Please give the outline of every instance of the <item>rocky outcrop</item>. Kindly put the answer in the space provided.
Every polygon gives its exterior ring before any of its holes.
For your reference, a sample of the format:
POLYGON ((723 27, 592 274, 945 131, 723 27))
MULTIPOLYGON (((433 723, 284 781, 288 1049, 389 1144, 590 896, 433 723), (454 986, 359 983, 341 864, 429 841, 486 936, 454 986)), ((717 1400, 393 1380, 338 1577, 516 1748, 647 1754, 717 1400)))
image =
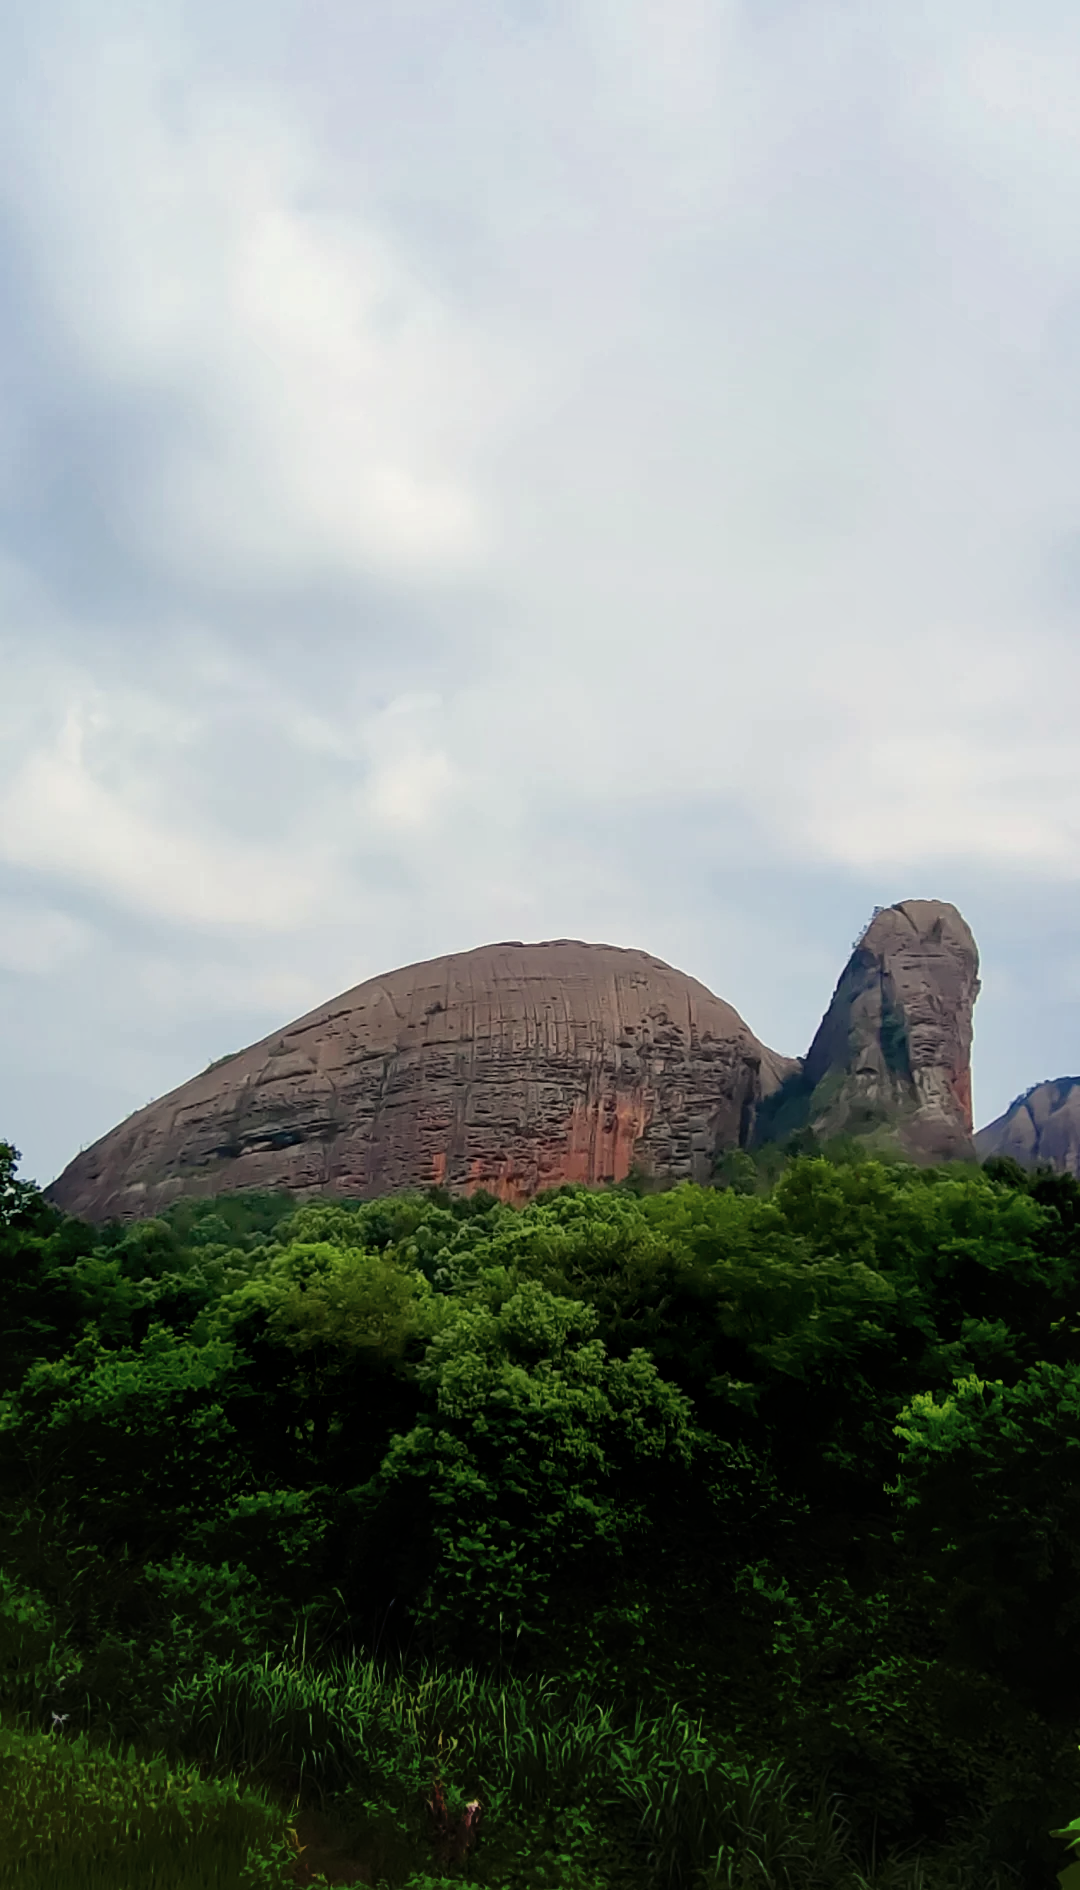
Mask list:
POLYGON ((1080 1077, 1064 1077, 1036 1085, 1015 1100, 1004 1114, 978 1132, 975 1137, 976 1152, 981 1161, 994 1156, 1010 1157, 1029 1169, 1043 1164, 1080 1177, 1080 1077))
POLYGON ((765 1049, 734 1010, 698 982, 643 952, 571 941, 536 944, 506 943, 428 961, 370 980, 239 1054, 224 1060, 131 1117, 75 1159, 47 1192, 60 1207, 92 1220, 151 1216, 181 1194, 208 1195, 254 1189, 365 1198, 409 1186, 440 1184, 519 1200, 555 1183, 619 1181, 636 1165, 662 1180, 708 1179, 717 1150, 749 1145, 760 1105, 800 1066, 765 1049))
POLYGON ((735 1010, 697 981, 643 952, 571 941, 495 945, 410 966, 358 986, 138 1112, 75 1159, 47 1192, 59 1206, 92 1220, 151 1216, 183 1193, 206 1196, 252 1189, 365 1198, 417 1185, 487 1190, 514 1202, 559 1182, 616 1183, 637 1168, 663 1182, 711 1178, 718 1155, 810 1130, 820 1143, 843 1133, 915 1160, 973 1159, 969 1054, 979 958, 970 932, 953 905, 909 900, 876 913, 850 959, 805 1060, 782 1057, 763 1046, 735 1010))
POLYGON ((758 1119, 758 1141, 785 1139, 794 1131, 808 1128, 820 1143, 845 1134, 918 1162, 974 1158, 970 1064, 973 1006, 979 990, 977 950, 971 932, 955 907, 944 902, 911 900, 878 911, 856 945, 800 1071, 789 1079, 758 1119))

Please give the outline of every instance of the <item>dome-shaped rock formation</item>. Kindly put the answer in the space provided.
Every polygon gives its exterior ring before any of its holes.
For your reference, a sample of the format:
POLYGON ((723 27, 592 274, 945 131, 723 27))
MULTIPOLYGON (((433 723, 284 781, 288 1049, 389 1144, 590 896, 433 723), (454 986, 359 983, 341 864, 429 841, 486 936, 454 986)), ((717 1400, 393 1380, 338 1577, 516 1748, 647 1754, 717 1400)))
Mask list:
POLYGON ((635 1166, 664 1179, 708 1179, 716 1151, 749 1144, 758 1107, 799 1065, 764 1048, 735 1011, 698 982, 644 952, 571 941, 506 943, 432 960, 369 980, 137 1112, 74 1160, 47 1192, 60 1207, 92 1220, 151 1216, 181 1194, 206 1196, 257 1188, 366 1198, 409 1186, 484 1188, 513 1201, 560 1182, 618 1182, 635 1166))
POLYGON ((1025 1167, 1048 1166, 1080 1177, 1080 1077, 1064 1077, 1035 1085, 1012 1103, 1005 1113, 976 1134, 975 1145, 980 1161, 995 1156, 1010 1157, 1025 1167))
POLYGON ((974 1160, 970 1061, 973 1009, 979 988, 977 947, 968 927, 954 905, 938 901, 909 900, 877 911, 853 951, 799 1073, 791 1077, 758 1122, 758 1140, 775 1140, 805 1126, 821 1141, 848 1134, 916 1161, 974 1160))

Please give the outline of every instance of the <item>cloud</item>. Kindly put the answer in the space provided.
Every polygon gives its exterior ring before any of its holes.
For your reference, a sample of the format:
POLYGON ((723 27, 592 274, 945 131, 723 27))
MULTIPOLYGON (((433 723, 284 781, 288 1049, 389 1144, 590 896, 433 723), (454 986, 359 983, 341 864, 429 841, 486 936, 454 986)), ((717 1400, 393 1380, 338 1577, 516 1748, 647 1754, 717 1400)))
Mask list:
POLYGON ((20 181, 8 207, 32 255, 34 280, 73 380, 123 418, 141 406, 155 413, 155 436, 128 467, 112 467, 117 523, 137 549, 167 572, 262 589, 340 573, 384 572, 401 582, 470 569, 483 549, 486 523, 469 464, 499 413, 508 367, 493 341, 467 329, 364 209, 336 187, 332 164, 279 90, 216 77, 176 28, 162 33, 160 11, 144 21, 135 13, 85 32, 73 11, 60 35, 31 36, 32 77, 9 135, 9 160, 20 181), (47 141, 38 135, 42 112, 54 127, 47 141))
POLYGON ((30 903, 0 898, 0 970, 25 978, 42 979, 57 974, 85 951, 92 936, 89 929, 66 913, 30 903))
POLYGON ((0 857, 10 864, 88 884, 126 904, 131 902, 162 916, 192 923, 235 924, 274 928, 295 923, 297 912, 316 895, 311 871, 291 871, 285 885, 280 861, 265 852, 187 830, 174 816, 155 819, 145 802, 153 800, 153 786, 136 776, 123 783, 102 781, 87 753, 88 742, 107 745, 111 731, 107 714, 74 707, 69 711, 56 741, 27 755, 0 801, 0 857))
MULTIPOLYGON (((1028 1081, 1024 1059, 1077 1041, 1070 952, 1046 942, 1074 932, 1080 802, 1074 744, 1080 266, 1075 88, 1080 26, 1059 0, 989 22, 969 2, 937 12, 695 0, 586 0, 576 9, 407 0, 391 9, 163 0, 60 1, 0 27, 0 891, 8 921, 9 1110, 22 1114, 36 1057, 24 989, 46 992, 82 1141, 125 1106, 361 976, 489 937, 585 935, 651 948, 714 984, 778 1050, 805 1049, 854 933, 874 905, 928 890, 958 900, 999 969, 979 1010, 976 1077, 991 1113, 1028 1081)), ((66 1155, 47 1100, 33 1103, 43 1171, 66 1155)))

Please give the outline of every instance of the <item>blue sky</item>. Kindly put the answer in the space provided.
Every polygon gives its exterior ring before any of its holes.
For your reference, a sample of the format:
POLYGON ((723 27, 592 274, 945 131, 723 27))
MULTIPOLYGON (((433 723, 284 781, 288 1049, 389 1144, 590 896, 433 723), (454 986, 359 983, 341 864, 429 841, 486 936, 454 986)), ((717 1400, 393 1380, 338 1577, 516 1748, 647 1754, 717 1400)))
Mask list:
POLYGON ((1032 1081, 1080 1070, 1080 775, 1076 747, 1080 573, 1080 16, 1061 4, 904 6, 717 0, 580 0, 570 4, 232 0, 46 0, 0 19, 0 1125, 41 1182, 117 1120, 222 1055, 381 969, 496 939, 572 936, 645 947, 706 981, 777 1051, 803 1052, 872 906, 912 896, 953 899, 972 925, 984 960, 974 1059, 976 1121, 984 1124, 1032 1081))

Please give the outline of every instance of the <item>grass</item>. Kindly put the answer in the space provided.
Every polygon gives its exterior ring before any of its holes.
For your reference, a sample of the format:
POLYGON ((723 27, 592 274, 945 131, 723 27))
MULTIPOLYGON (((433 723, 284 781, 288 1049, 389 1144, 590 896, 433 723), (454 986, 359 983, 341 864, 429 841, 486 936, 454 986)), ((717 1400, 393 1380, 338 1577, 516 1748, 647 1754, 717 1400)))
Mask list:
POLYGON ((470 1669, 394 1671, 367 1658, 311 1664, 294 1653, 280 1660, 206 1661, 201 1670, 166 1687, 136 1741, 123 1747, 88 1695, 35 1731, 29 1709, 8 1706, 0 1732, 0 1884, 32 1890, 250 1890, 313 1882, 382 1884, 386 1890, 428 1890, 465 1880, 500 1890, 836 1890, 991 1890, 1007 1881, 1001 1872, 968 1873, 943 1858, 856 1859, 841 1804, 824 1793, 807 1805, 781 1766, 742 1761, 674 1705, 659 1713, 610 1705, 590 1690, 548 1680, 495 1679, 470 1669))
POLYGON ((263 1881, 257 1870, 282 1850, 281 1813, 258 1794, 228 1782, 204 1779, 197 1766, 170 1768, 162 1758, 147 1760, 94 1747, 84 1735, 73 1739, 0 1727, 0 1803, 3 1807, 0 1881, 31 1890, 53 1890, 61 1883, 73 1890, 99 1890, 123 1884, 155 1885, 158 1890, 216 1890, 263 1881))

